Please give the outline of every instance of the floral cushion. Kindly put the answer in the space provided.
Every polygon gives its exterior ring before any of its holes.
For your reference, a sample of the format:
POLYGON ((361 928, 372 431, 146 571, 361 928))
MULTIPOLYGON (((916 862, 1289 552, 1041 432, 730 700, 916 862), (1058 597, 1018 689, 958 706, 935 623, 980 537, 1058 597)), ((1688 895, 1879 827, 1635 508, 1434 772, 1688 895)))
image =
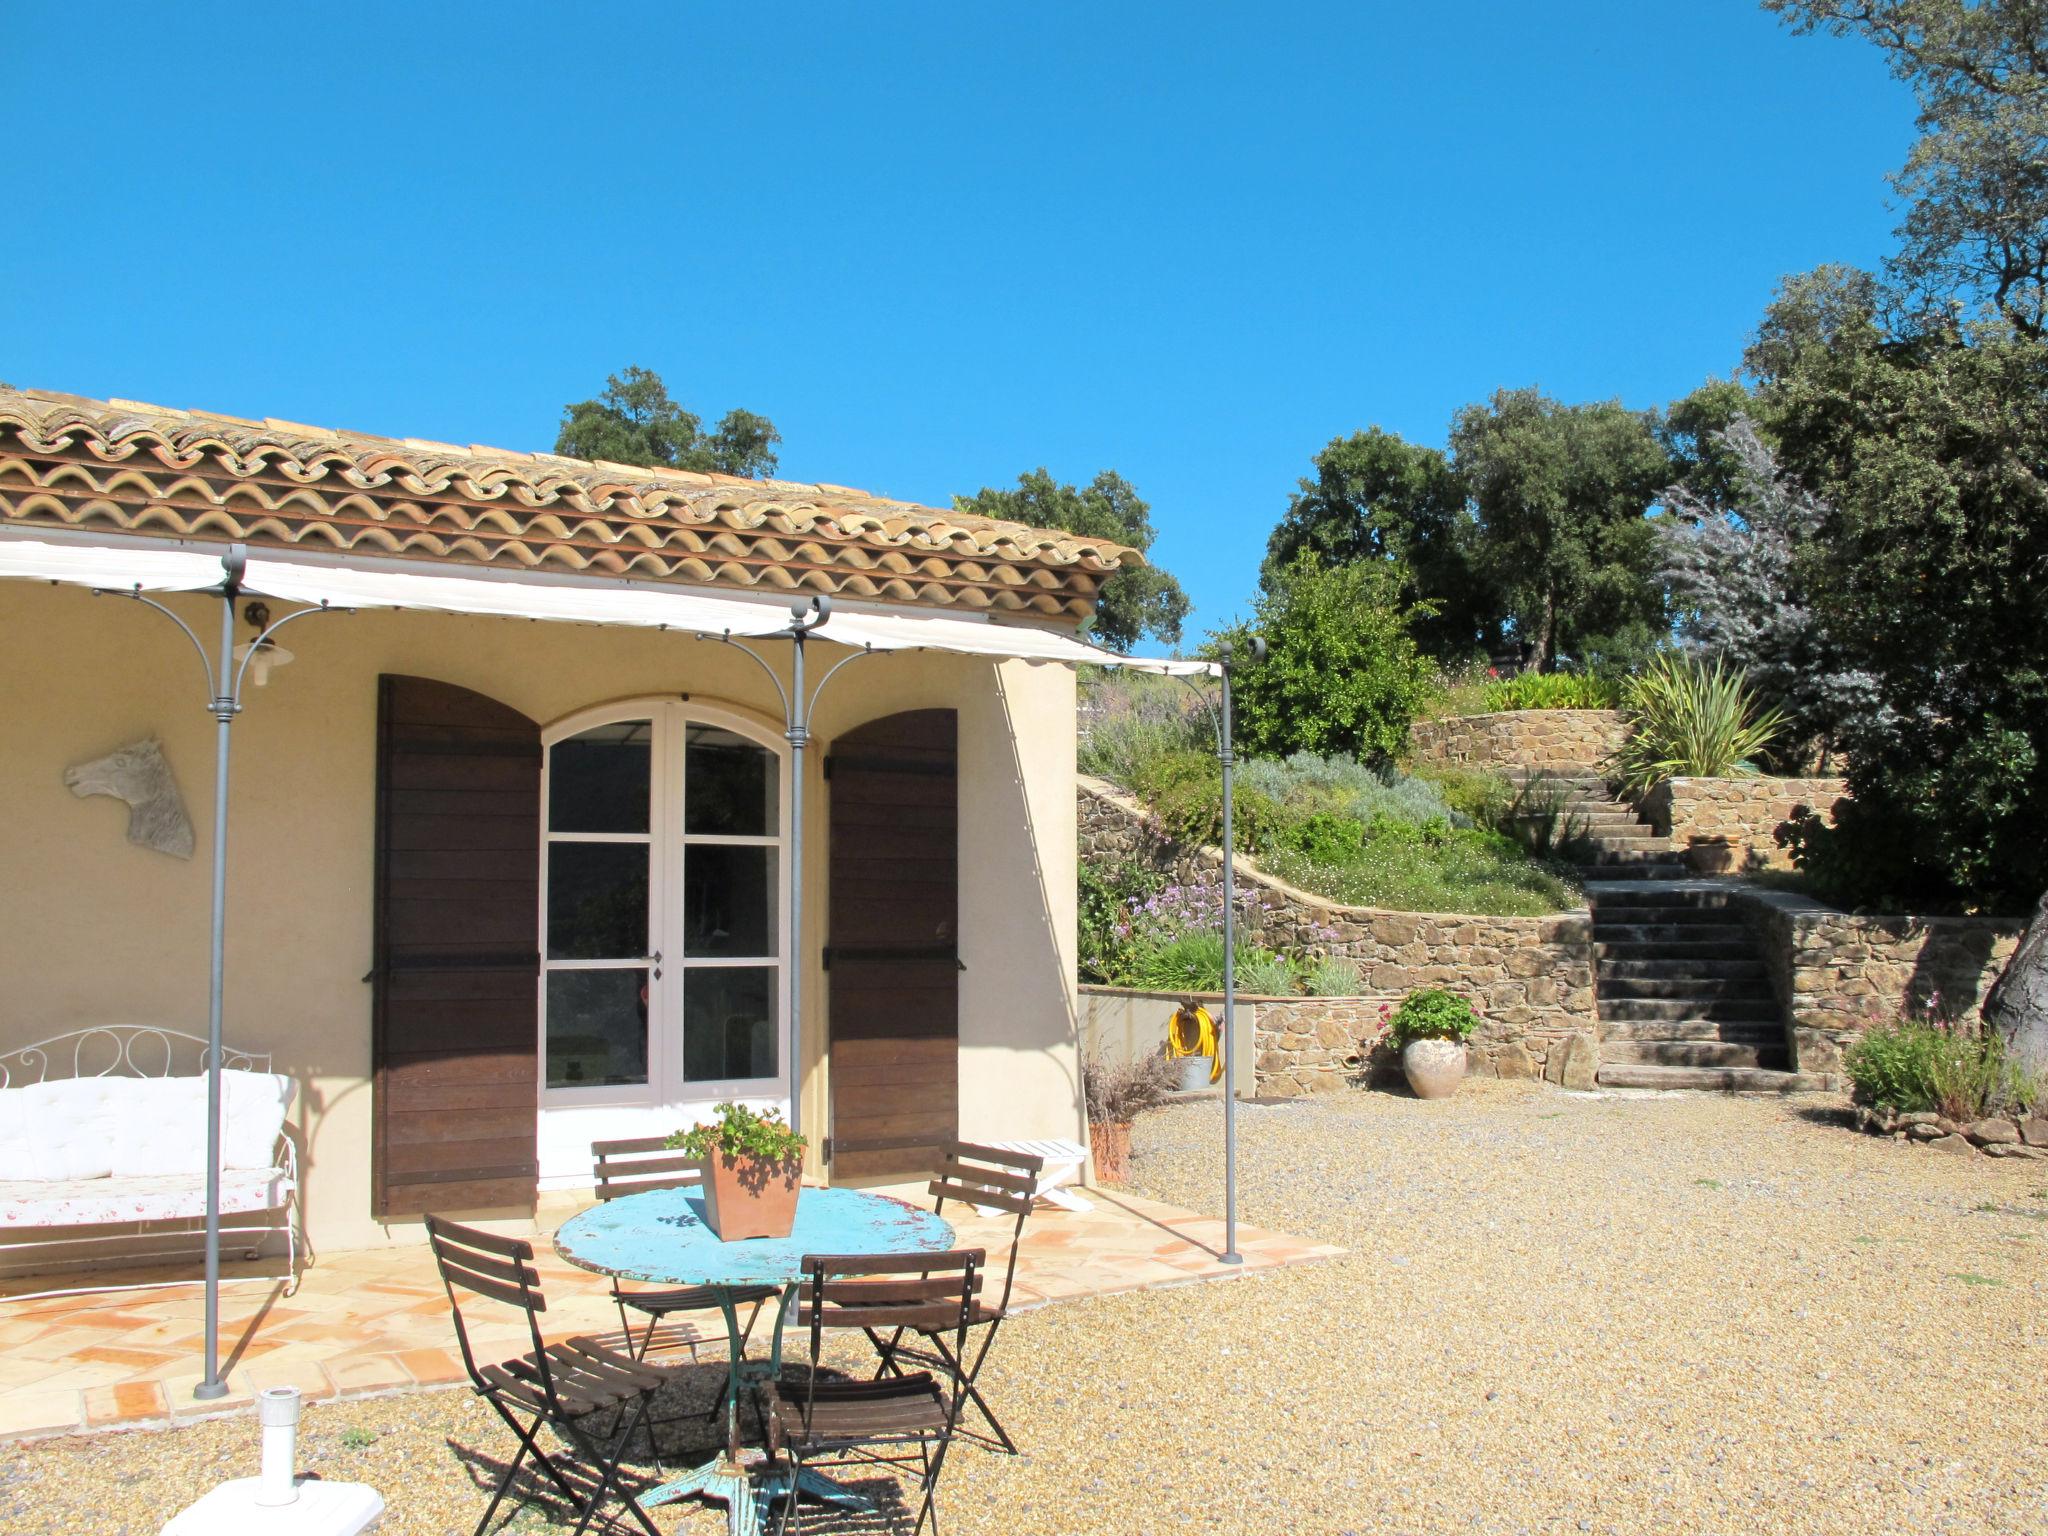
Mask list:
MULTIPOLYGON (((0 1230, 109 1224, 199 1218, 206 1214, 206 1194, 204 1177, 177 1174, 60 1180, 0 1180, 0 1230)), ((220 1208, 224 1213, 260 1212, 282 1208, 294 1185, 283 1170, 229 1170, 221 1175, 220 1208)))

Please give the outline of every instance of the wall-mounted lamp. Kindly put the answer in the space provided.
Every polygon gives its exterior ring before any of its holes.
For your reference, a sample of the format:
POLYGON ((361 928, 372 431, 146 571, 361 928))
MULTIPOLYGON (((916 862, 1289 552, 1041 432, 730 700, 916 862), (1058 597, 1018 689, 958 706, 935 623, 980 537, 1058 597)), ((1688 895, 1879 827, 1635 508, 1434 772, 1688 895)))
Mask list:
POLYGON ((266 603, 251 600, 243 609, 243 618, 255 631, 255 637, 234 649, 233 655, 238 663, 246 663, 257 687, 266 687, 271 671, 294 661, 294 654, 275 642, 262 637, 272 620, 266 603))

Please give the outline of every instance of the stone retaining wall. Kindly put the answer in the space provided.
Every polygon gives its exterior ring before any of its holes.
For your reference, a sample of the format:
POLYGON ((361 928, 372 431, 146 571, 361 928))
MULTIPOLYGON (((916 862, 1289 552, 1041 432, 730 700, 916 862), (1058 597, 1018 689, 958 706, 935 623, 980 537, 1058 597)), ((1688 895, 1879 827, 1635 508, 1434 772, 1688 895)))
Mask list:
MULTIPOLYGON (((1597 1040, 1591 917, 1586 909, 1543 917, 1507 917, 1390 911, 1339 905, 1281 882, 1240 855, 1233 864, 1241 887, 1257 892, 1258 910, 1246 920, 1246 938, 1267 948, 1315 956, 1343 956, 1357 961, 1365 987, 1376 997, 1399 998, 1413 989, 1438 986, 1454 989, 1469 1000, 1483 1021, 1471 1052, 1474 1072, 1513 1075, 1542 1074, 1556 1046, 1580 1035, 1597 1040)), ((1078 781, 1080 854, 1089 863, 1133 858, 1174 879, 1187 880, 1217 868, 1219 850, 1187 848, 1164 836, 1139 805, 1109 784, 1083 776, 1078 781)), ((1318 1075, 1330 1064, 1274 1068, 1274 1076, 1318 1075)), ((1329 1000, 1301 999, 1304 1008, 1329 1000)))
POLYGON ((1842 1053, 1866 1028, 1903 1014, 1977 1018, 1985 995, 2016 947, 2025 922, 2015 919, 1850 914, 1791 893, 1746 887, 1735 894, 1734 903, 1760 941, 1788 1027, 1795 1071, 1838 1075, 1842 1070, 1842 1053))
POLYGON ((1638 802, 1638 811, 1663 835, 1692 852, 1693 862, 1702 873, 1735 873, 1746 869, 1791 867, 1789 855, 1776 841, 1776 827, 1807 808, 1827 814, 1848 789, 1844 778, 1792 778, 1744 776, 1721 778, 1680 777, 1663 780, 1638 802))
MULTIPOLYGON (((1242 1096, 1291 1097, 1338 1089, 1357 1082, 1366 1068, 1369 1045, 1383 1033, 1383 1010, 1398 1005, 1398 998, 1353 997, 1281 998, 1240 996, 1237 1001, 1237 1080, 1242 1096)), ((1116 1059, 1155 1054, 1164 1046, 1167 1026, 1181 995, 1084 984, 1079 988, 1083 1052, 1116 1059)), ((1221 1030, 1224 1012, 1220 994, 1195 994, 1221 1030)))
POLYGON ((1415 722, 1409 733, 1409 757, 1414 762, 1452 764, 1499 771, 1518 767, 1574 775, 1595 775, 1619 747, 1626 733, 1619 712, 1611 710, 1521 710, 1415 722))

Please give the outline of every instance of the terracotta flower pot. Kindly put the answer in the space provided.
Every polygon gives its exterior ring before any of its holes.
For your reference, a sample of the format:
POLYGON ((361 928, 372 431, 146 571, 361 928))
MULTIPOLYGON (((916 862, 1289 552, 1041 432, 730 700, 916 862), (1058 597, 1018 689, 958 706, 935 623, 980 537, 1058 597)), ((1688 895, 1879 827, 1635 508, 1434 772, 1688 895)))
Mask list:
POLYGON ((702 1159, 705 1223, 724 1241, 787 1236, 792 1230, 802 1169, 800 1157, 775 1162, 749 1156, 732 1157, 716 1152, 702 1159))
POLYGON ((1088 1129, 1097 1182, 1104 1184, 1122 1184, 1128 1176, 1130 1132, 1130 1122, 1113 1123, 1091 1123, 1088 1129))
POLYGON ((1401 1051, 1402 1069, 1412 1091, 1420 1099, 1438 1099, 1448 1097, 1455 1093, 1466 1071, 1467 1053, 1463 1042, 1443 1039, 1417 1039, 1409 1042, 1401 1051))

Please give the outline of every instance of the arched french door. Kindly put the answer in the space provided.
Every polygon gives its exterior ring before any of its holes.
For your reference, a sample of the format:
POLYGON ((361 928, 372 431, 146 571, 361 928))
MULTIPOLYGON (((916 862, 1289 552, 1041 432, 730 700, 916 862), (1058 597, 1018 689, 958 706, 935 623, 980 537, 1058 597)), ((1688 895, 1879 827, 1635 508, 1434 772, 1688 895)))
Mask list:
POLYGON ((672 698, 628 702, 580 712, 545 731, 541 849, 540 1162, 544 1182, 588 1178, 590 1141, 599 1137, 660 1134, 684 1125, 720 1099, 780 1103, 786 1097, 782 1031, 786 978, 788 804, 784 745, 773 731, 734 711, 672 698))

